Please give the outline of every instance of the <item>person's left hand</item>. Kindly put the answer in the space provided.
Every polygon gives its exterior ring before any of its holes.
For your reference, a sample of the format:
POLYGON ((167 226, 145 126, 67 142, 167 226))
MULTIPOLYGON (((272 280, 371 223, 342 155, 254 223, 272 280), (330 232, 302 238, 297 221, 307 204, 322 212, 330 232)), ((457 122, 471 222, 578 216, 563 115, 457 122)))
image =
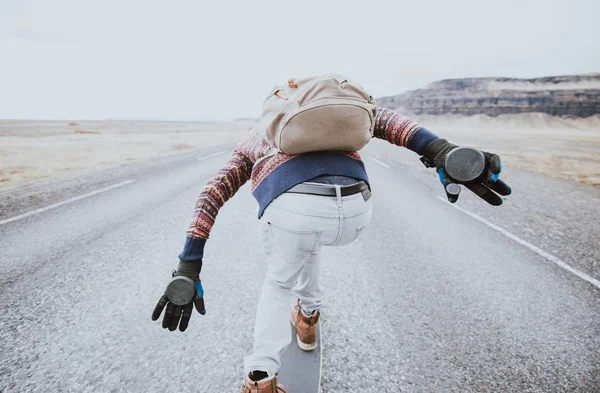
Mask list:
POLYGON ((152 320, 157 321, 166 305, 166 310, 163 318, 162 327, 167 328, 171 331, 177 330, 178 325, 181 332, 187 329, 191 316, 193 307, 203 316, 206 312, 204 302, 204 291, 199 277, 202 261, 188 262, 180 262, 177 270, 173 272, 173 277, 156 306, 152 314, 152 320))

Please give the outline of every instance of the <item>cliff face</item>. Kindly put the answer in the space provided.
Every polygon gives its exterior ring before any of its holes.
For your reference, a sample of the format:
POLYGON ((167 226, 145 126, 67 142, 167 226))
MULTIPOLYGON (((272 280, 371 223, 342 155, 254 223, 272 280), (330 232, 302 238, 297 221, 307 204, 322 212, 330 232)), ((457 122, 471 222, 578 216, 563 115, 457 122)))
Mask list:
POLYGON ((561 76, 530 79, 498 78, 481 78, 451 79, 434 82, 422 88, 394 96, 377 98, 378 105, 392 109, 402 109, 418 115, 430 115, 459 114, 467 116, 481 114, 492 116, 538 112, 555 116, 584 118, 600 114, 600 73, 583 75, 561 76))

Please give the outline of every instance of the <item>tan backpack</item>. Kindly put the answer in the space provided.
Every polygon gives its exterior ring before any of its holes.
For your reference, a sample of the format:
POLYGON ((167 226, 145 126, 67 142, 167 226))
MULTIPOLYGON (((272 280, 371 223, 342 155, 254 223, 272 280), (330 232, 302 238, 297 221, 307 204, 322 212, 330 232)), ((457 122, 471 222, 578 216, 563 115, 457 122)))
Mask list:
POLYGON ((327 150, 358 151, 367 144, 372 137, 376 107, 373 98, 356 83, 340 75, 328 74, 324 76, 289 80, 287 85, 276 86, 263 103, 263 110, 259 125, 266 133, 267 140, 273 148, 288 154, 295 154, 327 150))

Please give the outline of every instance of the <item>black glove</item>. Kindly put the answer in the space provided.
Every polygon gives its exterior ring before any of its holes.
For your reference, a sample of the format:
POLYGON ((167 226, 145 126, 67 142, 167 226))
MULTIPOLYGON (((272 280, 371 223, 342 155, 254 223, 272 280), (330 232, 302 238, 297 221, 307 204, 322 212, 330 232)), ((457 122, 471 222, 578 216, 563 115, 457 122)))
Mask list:
POLYGON ((460 190, 458 184, 462 184, 491 205, 498 206, 502 204, 502 198, 496 194, 506 196, 511 194, 511 189, 508 185, 498 178, 502 168, 501 160, 498 155, 477 150, 473 148, 459 147, 441 138, 430 142, 425 146, 421 160, 427 167, 435 167, 441 182, 444 186, 448 200, 452 203, 457 201, 460 190))
POLYGON ((161 327, 167 328, 171 331, 176 330, 178 325, 181 332, 187 329, 192 312, 192 306, 203 316, 206 312, 203 297, 204 293, 199 275, 202 265, 202 261, 184 262, 180 261, 177 270, 173 272, 171 281, 168 285, 164 295, 161 298, 156 306, 152 315, 152 320, 157 321, 166 305, 166 309, 161 327))

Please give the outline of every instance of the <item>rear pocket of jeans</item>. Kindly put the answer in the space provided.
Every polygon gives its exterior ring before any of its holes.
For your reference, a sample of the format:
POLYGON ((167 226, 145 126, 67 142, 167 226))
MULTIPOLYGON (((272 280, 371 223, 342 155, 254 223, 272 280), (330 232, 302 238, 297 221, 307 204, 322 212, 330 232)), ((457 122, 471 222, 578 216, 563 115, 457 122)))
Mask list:
POLYGON ((316 247, 321 231, 295 231, 283 228, 279 226, 269 223, 273 247, 274 252, 288 263, 293 264, 302 262, 308 258, 316 247))

